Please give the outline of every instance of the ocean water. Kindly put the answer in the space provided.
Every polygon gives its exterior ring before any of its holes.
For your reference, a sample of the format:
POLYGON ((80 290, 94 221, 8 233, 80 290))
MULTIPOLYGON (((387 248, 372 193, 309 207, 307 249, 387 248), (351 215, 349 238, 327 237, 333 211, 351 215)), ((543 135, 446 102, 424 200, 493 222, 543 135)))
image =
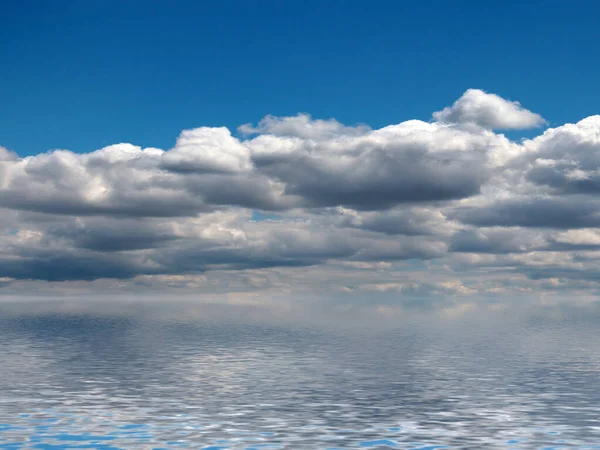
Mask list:
POLYGON ((0 449, 52 449, 75 448, 116 449, 343 449, 376 448, 428 449, 445 448, 600 448, 600 329, 594 320, 503 320, 405 321, 397 326, 337 328, 200 320, 181 321, 141 318, 134 315, 13 311, 0 317, 0 449))

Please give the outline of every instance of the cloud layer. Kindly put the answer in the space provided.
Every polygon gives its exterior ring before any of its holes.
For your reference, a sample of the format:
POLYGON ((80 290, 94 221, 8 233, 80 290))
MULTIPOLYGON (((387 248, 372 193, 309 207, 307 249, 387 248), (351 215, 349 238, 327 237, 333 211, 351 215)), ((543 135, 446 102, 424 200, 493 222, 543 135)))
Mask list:
POLYGON ((183 130, 172 149, 143 148, 122 142, 84 155, 60 149, 24 158, 0 146, 0 294, 9 295, 34 289, 39 293, 90 290, 118 286, 120 290, 171 289, 200 294, 210 292, 259 292, 266 293, 317 292, 386 302, 412 298, 429 305, 434 297, 497 298, 510 295, 595 296, 599 289, 600 225, 600 116, 588 117, 575 124, 549 128, 534 138, 516 142, 493 130, 530 128, 545 125, 544 119, 515 102, 472 88, 451 106, 433 114, 431 122, 412 120, 374 130, 365 125, 347 126, 336 121, 314 119, 305 113, 292 117, 266 117, 256 125, 242 125, 236 134, 224 127, 183 130))

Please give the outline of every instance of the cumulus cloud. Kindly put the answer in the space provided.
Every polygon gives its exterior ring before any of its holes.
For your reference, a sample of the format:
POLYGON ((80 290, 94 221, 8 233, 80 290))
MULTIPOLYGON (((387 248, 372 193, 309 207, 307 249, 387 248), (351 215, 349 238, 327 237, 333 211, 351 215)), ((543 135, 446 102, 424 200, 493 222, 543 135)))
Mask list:
POLYGON ((184 131, 173 148, 167 151, 153 148, 143 149, 130 144, 116 144, 85 155, 62 150, 4 162, 0 195, 0 206, 19 210, 70 215, 92 215, 154 217, 192 216, 217 209, 236 206, 266 210, 343 206, 366 210, 386 209, 401 204, 459 199, 478 194, 487 177, 496 169, 499 156, 513 151, 510 142, 503 137, 486 132, 462 130, 454 127, 417 121, 410 121, 373 131, 355 132, 342 127, 332 136, 316 140, 267 134, 243 141, 233 137, 226 128, 204 128, 184 131))
POLYGON ((550 188, 552 193, 561 194, 592 194, 600 192, 600 116, 591 116, 575 124, 568 124, 548 130, 540 136, 526 142, 524 147, 528 150, 519 158, 518 162, 526 167, 525 175, 528 180, 534 184, 550 188))
POLYGON ((410 120, 378 129, 345 125, 333 119, 315 119, 305 113, 290 117, 266 117, 256 125, 243 125, 238 136, 223 127, 183 130, 170 149, 144 148, 123 142, 81 155, 62 149, 25 158, 0 147, 0 295, 20 295, 29 289, 82 293, 81 289, 127 291, 171 289, 206 295, 217 292, 325 293, 333 298, 365 299, 371 295, 386 296, 385 305, 415 297, 433 306, 433 298, 466 296, 481 298, 549 292, 600 292, 600 238, 597 230, 600 226, 600 115, 548 129, 533 139, 516 142, 492 130, 542 126, 543 119, 518 104, 478 90, 468 90, 454 105, 434 114, 434 123, 410 120))
POLYGON ((249 149, 236 139, 232 137, 230 132, 226 127, 216 128, 203 127, 196 129, 183 131, 178 139, 175 147, 171 150, 162 154, 162 167, 172 171, 195 172, 222 172, 227 173, 246 172, 252 169, 249 149))
POLYGON ((282 138, 269 135, 260 136, 247 142, 253 154, 253 159, 258 171, 283 183, 286 194, 298 198, 298 206, 311 207, 323 207, 344 206, 363 210, 385 209, 395 205, 464 198, 478 194, 485 180, 493 172, 495 159, 499 153, 511 151, 509 143, 503 137, 477 130, 468 131, 454 127, 417 121, 410 121, 369 132, 360 136, 346 135, 319 142, 307 141, 296 138, 282 138))
POLYGON ((445 123, 475 125, 489 129, 527 129, 541 126, 546 122, 541 116, 522 107, 519 102, 507 100, 497 95, 488 93, 478 89, 469 89, 451 106, 433 114, 434 120, 445 123))

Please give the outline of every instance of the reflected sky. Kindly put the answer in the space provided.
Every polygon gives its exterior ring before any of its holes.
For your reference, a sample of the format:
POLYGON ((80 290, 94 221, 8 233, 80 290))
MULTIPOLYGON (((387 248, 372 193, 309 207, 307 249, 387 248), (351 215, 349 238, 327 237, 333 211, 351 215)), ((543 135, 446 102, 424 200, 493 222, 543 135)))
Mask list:
POLYGON ((599 331, 594 321, 578 320, 565 321, 530 319, 519 321, 475 318, 453 321, 406 321, 396 327, 352 329, 232 322, 163 320, 132 315, 45 312, 36 314, 28 310, 1 316, 0 329, 0 449, 116 448, 299 449, 386 448, 587 448, 600 448, 600 368, 599 331))

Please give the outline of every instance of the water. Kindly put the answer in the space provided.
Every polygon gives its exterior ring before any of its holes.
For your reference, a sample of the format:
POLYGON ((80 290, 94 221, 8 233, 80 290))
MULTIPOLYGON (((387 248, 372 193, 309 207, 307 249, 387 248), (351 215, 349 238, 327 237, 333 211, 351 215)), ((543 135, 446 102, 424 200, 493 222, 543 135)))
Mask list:
POLYGON ((194 448, 201 449, 504 448, 600 448, 600 370, 599 329, 592 321, 507 321, 407 322, 383 329, 347 329, 233 322, 178 321, 142 318, 134 315, 63 314, 49 313, 4 314, 0 320, 0 449, 57 449, 61 448, 136 449, 194 448))

